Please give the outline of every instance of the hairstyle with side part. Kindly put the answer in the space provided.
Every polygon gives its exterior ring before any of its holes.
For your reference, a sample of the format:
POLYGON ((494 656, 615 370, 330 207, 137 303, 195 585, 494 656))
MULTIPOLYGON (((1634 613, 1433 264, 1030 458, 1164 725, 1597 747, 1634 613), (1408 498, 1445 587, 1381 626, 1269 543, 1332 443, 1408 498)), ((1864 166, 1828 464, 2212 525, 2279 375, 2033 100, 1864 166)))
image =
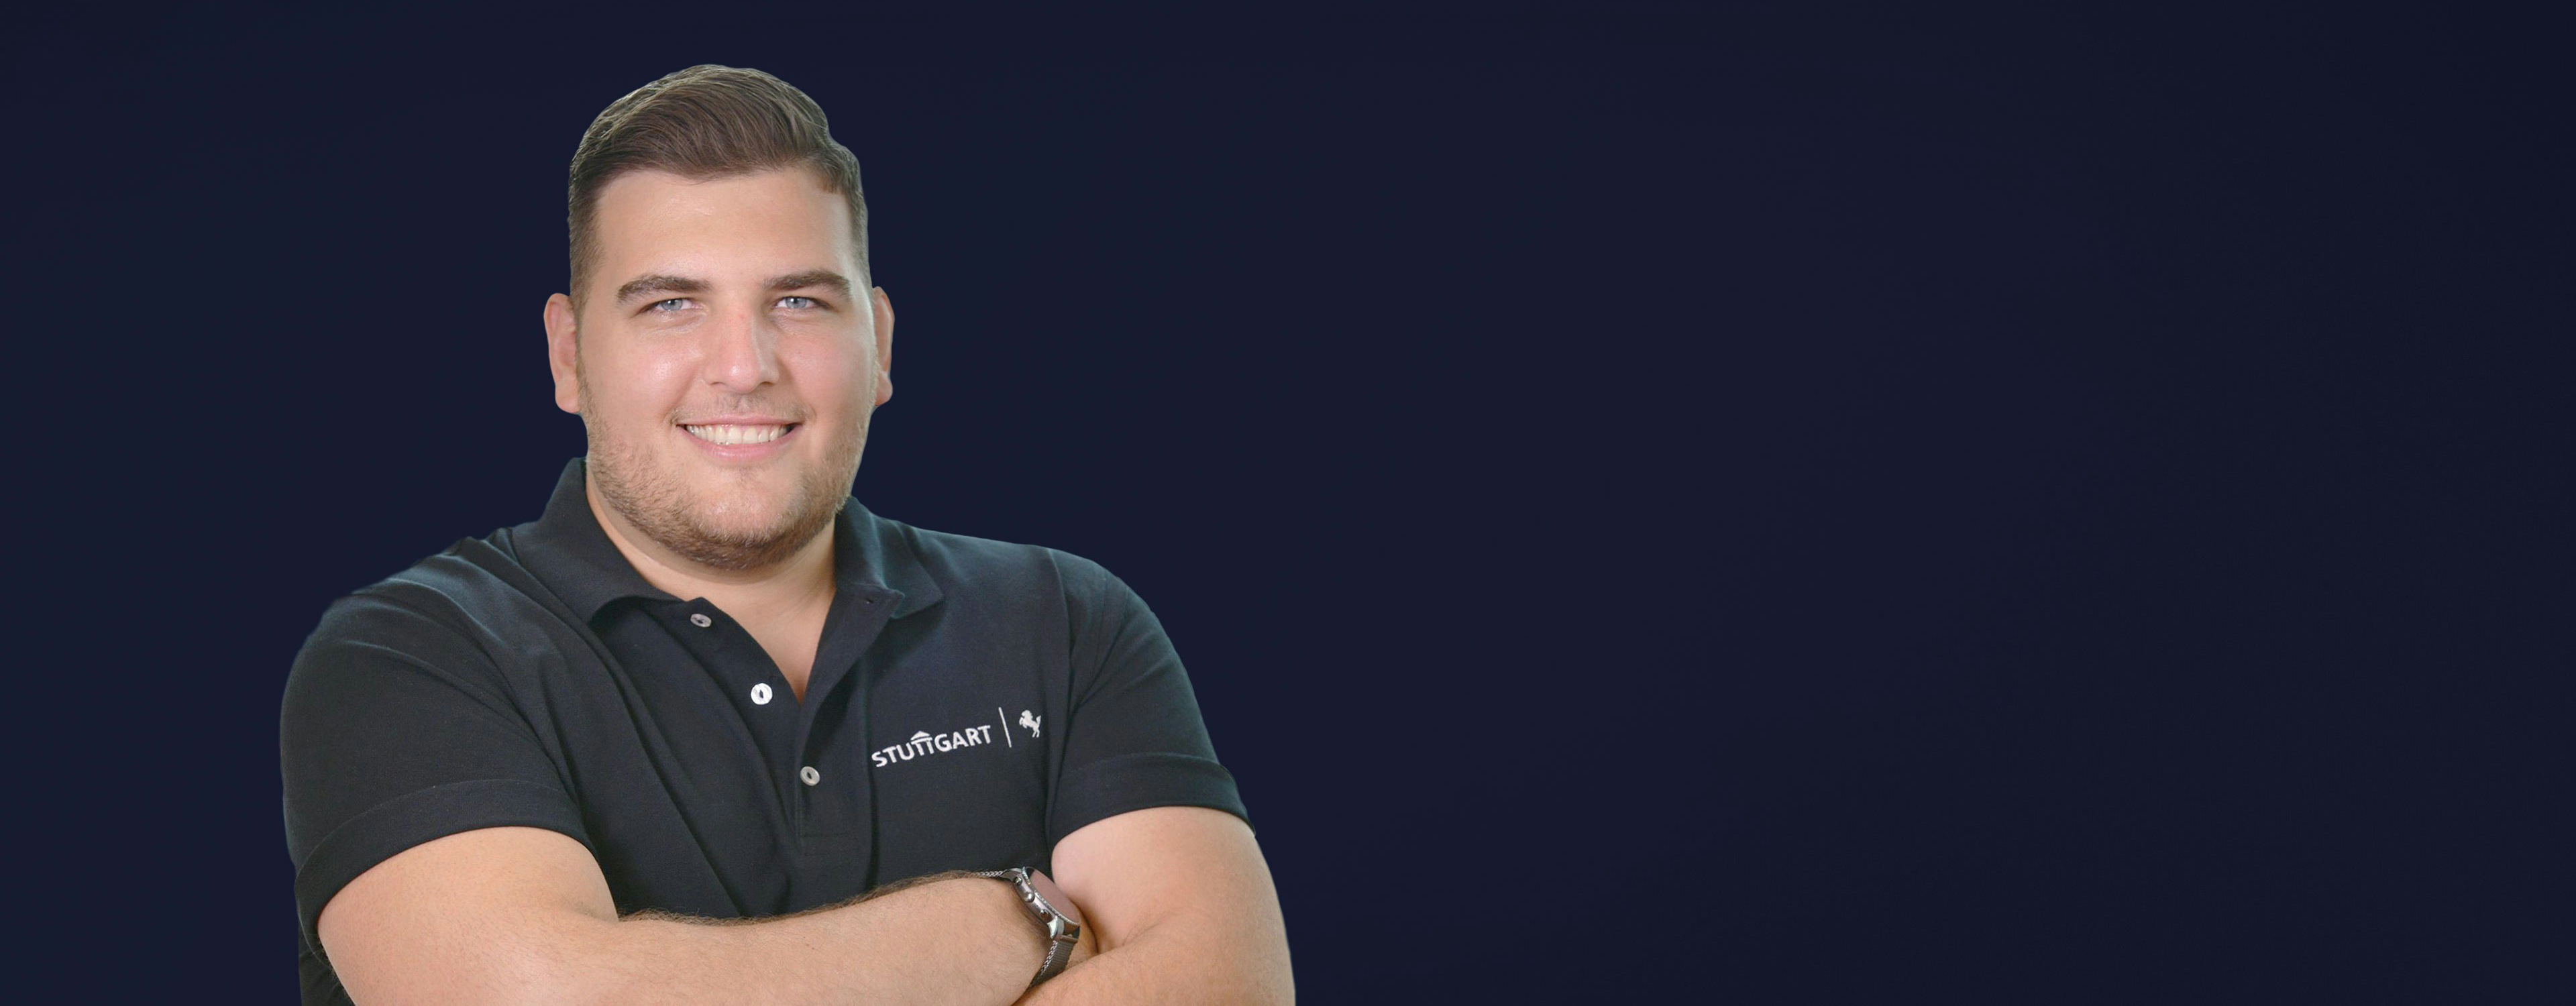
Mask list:
POLYGON ((858 161, 849 149, 831 137, 825 112, 802 91, 763 71, 706 64, 677 71, 647 84, 610 104, 585 131, 570 166, 568 193, 572 298, 578 306, 597 260, 593 240, 597 199, 613 179, 634 171, 656 170, 697 181, 799 166, 813 170, 828 190, 845 197, 863 290, 869 285, 868 240, 858 161))

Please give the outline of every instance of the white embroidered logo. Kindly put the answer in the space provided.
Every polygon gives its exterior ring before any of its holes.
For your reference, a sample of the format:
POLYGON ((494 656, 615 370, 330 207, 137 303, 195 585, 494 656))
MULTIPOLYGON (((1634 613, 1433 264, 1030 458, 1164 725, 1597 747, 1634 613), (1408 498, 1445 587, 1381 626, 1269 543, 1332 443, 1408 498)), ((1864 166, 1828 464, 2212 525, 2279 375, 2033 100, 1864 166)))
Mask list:
POLYGON ((1040 736, 1040 724, 1042 717, 1034 716, 1031 711, 1025 710, 1019 716, 1019 724, 1029 730, 1033 737, 1040 736))
POLYGON ((979 726, 942 734, 917 732, 906 741, 871 753, 872 762, 878 767, 886 767, 898 761, 907 761, 930 754, 948 752, 959 748, 989 744, 992 740, 993 727, 979 726))

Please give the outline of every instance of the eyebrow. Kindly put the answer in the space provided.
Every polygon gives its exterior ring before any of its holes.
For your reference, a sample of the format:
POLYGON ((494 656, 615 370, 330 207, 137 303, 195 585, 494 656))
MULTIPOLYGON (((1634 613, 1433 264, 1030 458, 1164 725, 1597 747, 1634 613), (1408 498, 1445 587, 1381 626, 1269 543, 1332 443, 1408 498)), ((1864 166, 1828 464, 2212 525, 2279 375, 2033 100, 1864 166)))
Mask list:
POLYGON ((847 278, 837 272, 825 269, 812 269, 776 277, 770 280, 767 285, 771 291, 783 291, 814 288, 824 288, 835 292, 845 299, 850 298, 852 286, 847 278))
MULTIPOLYGON (((661 294, 695 294, 707 292, 709 285, 705 280, 667 274, 647 274, 628 281, 616 290, 615 302, 624 304, 648 295, 661 294)), ((813 269, 777 276, 766 282, 767 289, 774 291, 823 288, 837 293, 846 299, 850 296, 852 287, 847 278, 837 272, 826 269, 813 269)))
POLYGON ((618 288, 615 299, 617 303, 623 304, 647 294, 670 293, 691 294, 704 292, 709 286, 705 281, 691 278, 664 274, 648 274, 629 281, 618 288))

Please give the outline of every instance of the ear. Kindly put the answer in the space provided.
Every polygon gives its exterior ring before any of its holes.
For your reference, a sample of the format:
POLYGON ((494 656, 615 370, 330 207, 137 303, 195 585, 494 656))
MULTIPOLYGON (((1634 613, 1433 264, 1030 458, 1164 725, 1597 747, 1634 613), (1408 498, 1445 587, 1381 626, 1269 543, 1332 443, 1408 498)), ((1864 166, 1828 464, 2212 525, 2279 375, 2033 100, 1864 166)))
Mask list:
POLYGON ((882 406, 890 400, 892 394, 891 377, 891 343, 895 317, 889 297, 881 287, 872 287, 870 292, 875 332, 878 373, 874 375, 876 384, 875 405, 882 406))
POLYGON ((581 406, 577 373, 578 353, 577 320, 570 297, 557 293, 549 297, 543 309, 548 348, 548 360, 554 383, 554 400, 564 412, 579 414, 581 406))

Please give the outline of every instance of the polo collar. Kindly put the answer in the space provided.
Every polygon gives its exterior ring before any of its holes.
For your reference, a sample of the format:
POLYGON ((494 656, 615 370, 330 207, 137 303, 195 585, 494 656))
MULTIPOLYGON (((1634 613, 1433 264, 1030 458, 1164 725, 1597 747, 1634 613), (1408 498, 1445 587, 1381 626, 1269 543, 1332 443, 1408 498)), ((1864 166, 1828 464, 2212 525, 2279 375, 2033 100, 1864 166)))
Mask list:
MULTIPOLYGON (((513 528, 511 537, 519 560, 588 623, 614 602, 628 598, 662 601, 678 600, 645 580, 616 548, 590 508, 585 491, 586 469, 583 458, 569 460, 539 520, 513 528)), ((833 524, 836 588, 845 594, 892 597, 895 603, 889 618, 902 618, 927 608, 944 598, 936 581, 920 561, 905 524, 876 517, 854 499, 846 499, 833 524)))

